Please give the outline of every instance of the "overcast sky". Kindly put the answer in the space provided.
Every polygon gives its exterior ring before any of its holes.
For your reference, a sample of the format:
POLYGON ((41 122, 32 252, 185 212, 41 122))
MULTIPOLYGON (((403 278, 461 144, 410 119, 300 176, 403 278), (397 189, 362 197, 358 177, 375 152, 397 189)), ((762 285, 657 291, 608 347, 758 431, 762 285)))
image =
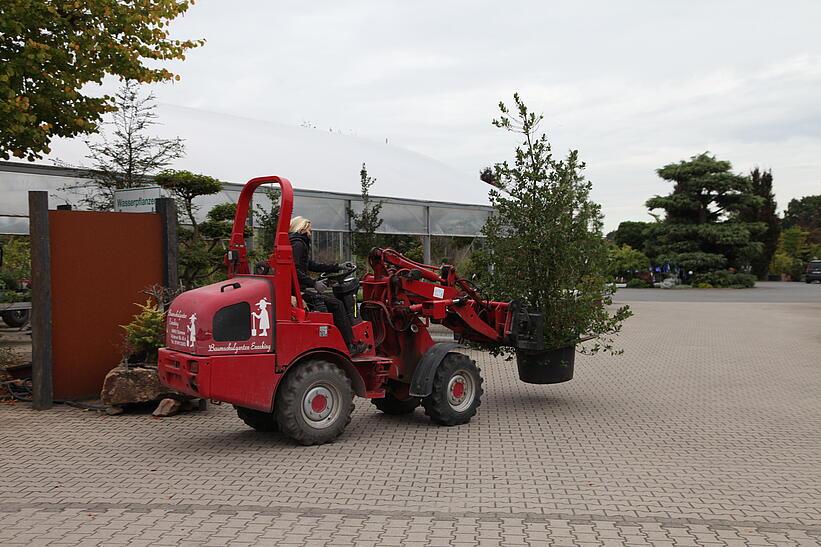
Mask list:
POLYGON ((509 100, 517 90, 533 109, 544 112, 546 129, 558 153, 579 149, 611 230, 623 219, 649 219, 643 204, 649 196, 671 190, 655 174, 655 168, 707 150, 731 162, 739 173, 757 166, 772 168, 779 205, 783 210, 790 198, 821 193, 821 1, 576 1, 572 2, 396 1, 293 2, 201 0, 172 26, 177 37, 206 38, 207 44, 171 67, 183 77, 181 82, 153 87, 161 102, 295 125, 304 121, 410 149, 442 161, 473 176, 484 165, 510 158, 515 140, 490 125, 500 99, 509 100))

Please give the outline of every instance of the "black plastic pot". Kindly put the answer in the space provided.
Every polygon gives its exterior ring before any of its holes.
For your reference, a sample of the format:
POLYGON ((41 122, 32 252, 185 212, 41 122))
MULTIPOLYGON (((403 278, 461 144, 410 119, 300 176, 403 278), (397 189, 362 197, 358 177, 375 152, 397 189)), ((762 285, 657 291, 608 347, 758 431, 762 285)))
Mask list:
POLYGON ((573 376, 575 357, 575 346, 550 350, 538 351, 516 350, 516 356, 520 381, 533 384, 551 384, 565 382, 571 380, 573 376))

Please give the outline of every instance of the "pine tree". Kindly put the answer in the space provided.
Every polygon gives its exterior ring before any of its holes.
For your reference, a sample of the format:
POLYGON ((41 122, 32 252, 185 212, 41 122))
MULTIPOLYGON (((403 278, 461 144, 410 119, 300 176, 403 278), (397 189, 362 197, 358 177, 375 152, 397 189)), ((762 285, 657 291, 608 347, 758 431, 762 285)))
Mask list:
POLYGON ((696 273, 713 271, 725 268, 743 269, 761 253, 763 245, 754 238, 765 230, 763 223, 743 221, 739 216, 742 210, 761 206, 764 200, 752 192, 750 178, 732 173, 730 162, 718 160, 707 152, 684 161, 669 164, 656 171, 661 178, 675 184, 672 193, 666 196, 655 196, 645 203, 650 210, 664 210, 662 221, 651 225, 647 253, 657 264, 668 263, 696 273))
POLYGON ((766 229, 753 238, 762 244, 762 252, 757 256, 751 259, 752 273, 762 280, 766 280, 768 273, 768 268, 776 251, 781 231, 781 222, 776 212, 777 206, 772 188, 773 179, 771 171, 765 171, 755 168, 750 174, 751 192, 762 200, 761 205, 746 207, 740 210, 739 220, 749 223, 762 223, 766 225, 766 229))

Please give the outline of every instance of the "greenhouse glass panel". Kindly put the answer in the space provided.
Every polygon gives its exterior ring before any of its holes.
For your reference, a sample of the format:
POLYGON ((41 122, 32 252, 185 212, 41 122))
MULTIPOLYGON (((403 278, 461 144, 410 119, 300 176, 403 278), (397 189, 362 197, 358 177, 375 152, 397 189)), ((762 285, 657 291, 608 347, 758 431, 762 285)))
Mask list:
POLYGON ((0 234, 17 234, 24 235, 29 233, 29 219, 21 217, 4 217, 0 216, 0 234))
POLYGON ((477 236, 481 235, 481 230, 486 220, 490 214, 490 210, 482 209, 452 208, 430 206, 430 226, 431 234, 436 235, 477 236))
POLYGON ((340 199, 299 196, 295 196, 294 201, 294 209, 292 217, 297 216, 301 216, 311 220, 313 229, 318 230, 344 231, 348 229, 346 210, 346 200, 340 199))
POLYGON ((350 256, 350 237, 349 233, 330 231, 314 231, 312 237, 312 260, 317 262, 332 263, 340 263, 348 260, 350 256))
MULTIPOLYGON (((420 205, 410 205, 391 203, 383 203, 379 216, 383 221, 376 233, 419 234, 423 235, 427 233, 427 228, 425 218, 425 207, 420 205)), ((354 201, 352 207, 355 213, 359 214, 363 209, 363 203, 360 201, 354 201)))
POLYGON ((197 222, 201 222, 205 220, 209 211, 215 206, 226 203, 237 203, 239 196, 239 191, 233 190, 223 190, 218 193, 199 197, 195 199, 193 203, 196 208, 195 215, 197 222))
MULTIPOLYGON (((268 196, 268 191, 274 189, 277 191, 276 198, 276 205, 279 205, 280 199, 279 201, 278 187, 274 188, 274 185, 265 185, 256 190, 253 196, 253 210, 255 213, 261 210, 267 213, 270 213, 272 209, 272 201, 268 196)), ((257 226, 257 219, 254 217, 254 225, 257 226)))
POLYGON ((79 201, 87 192, 66 190, 60 188, 74 186, 79 183, 86 184, 88 180, 70 177, 59 177, 25 173, 18 173, 3 171, 2 176, 2 185, 0 185, 0 193, 3 197, 0 201, 0 215, 28 215, 28 191, 48 191, 50 207, 54 208, 56 205, 71 204, 76 208, 79 201))

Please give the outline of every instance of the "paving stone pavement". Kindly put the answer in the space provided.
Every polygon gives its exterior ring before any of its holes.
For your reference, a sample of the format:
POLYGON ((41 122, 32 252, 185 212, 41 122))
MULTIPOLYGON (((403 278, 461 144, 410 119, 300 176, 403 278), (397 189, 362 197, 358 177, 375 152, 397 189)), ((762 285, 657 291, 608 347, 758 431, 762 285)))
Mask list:
POLYGON ((260 434, 247 429, 227 406, 160 420, 144 415, 106 416, 63 406, 41 414, 21 405, 0 407, 0 545, 478 545, 820 545, 821 536, 821 304, 639 302, 620 339, 623 356, 579 357, 574 381, 552 387, 519 383, 513 363, 474 353, 486 379, 483 405, 472 423, 454 429, 432 426, 421 411, 402 417, 384 416, 360 398, 351 426, 336 443, 319 447, 297 447, 275 434, 260 434))

